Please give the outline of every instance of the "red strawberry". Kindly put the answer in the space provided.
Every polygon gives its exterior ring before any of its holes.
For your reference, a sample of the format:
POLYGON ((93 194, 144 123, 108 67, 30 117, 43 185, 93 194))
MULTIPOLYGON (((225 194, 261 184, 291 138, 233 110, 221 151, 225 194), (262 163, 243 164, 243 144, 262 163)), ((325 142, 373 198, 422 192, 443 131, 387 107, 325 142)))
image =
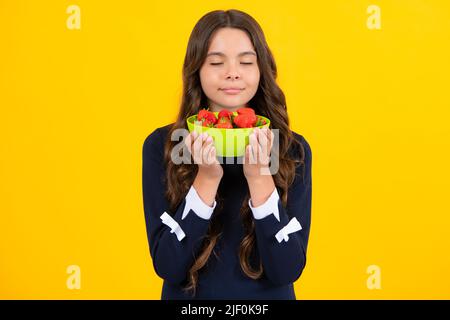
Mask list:
POLYGON ((214 126, 217 128, 233 128, 232 120, 233 113, 227 110, 221 110, 218 114, 218 121, 216 125, 214 126))
POLYGON ((215 124, 217 123, 217 119, 213 113, 205 109, 203 109, 198 113, 197 120, 202 122, 202 126, 211 127, 215 124))
POLYGON ((255 114, 249 113, 245 114, 245 113, 241 114, 238 114, 233 120, 236 125, 241 128, 249 128, 253 127, 257 119, 255 114))
POLYGON ((231 123, 231 119, 227 117, 222 117, 221 119, 220 117, 217 123, 231 123))
POLYGON ((214 126, 217 128, 233 128, 232 122, 230 118, 228 117, 220 117, 216 125, 214 126))
POLYGON ((223 122, 221 123, 217 123, 215 126, 215 128, 233 129, 233 126, 231 122, 223 122))
POLYGON ((232 118, 230 117, 234 114, 233 113, 227 110, 222 110, 218 113, 218 117, 219 119, 224 117, 228 118, 232 118))
POLYGON ((246 107, 242 107, 237 110, 237 112, 239 115, 244 114, 251 114, 255 115, 255 113, 254 109, 246 107))

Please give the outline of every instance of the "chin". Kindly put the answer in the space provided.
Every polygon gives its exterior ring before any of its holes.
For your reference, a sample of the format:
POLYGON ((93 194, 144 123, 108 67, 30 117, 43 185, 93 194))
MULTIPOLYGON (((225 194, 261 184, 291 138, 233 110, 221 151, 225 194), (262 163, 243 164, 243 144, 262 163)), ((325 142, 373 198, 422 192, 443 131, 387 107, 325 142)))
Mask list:
POLYGON ((241 105, 245 105, 246 103, 246 101, 242 101, 235 99, 231 98, 224 101, 222 101, 221 105, 226 106, 232 108, 230 107, 235 107, 241 105))
POLYGON ((235 109, 240 108, 240 106, 244 105, 242 104, 235 104, 231 105, 223 104, 224 107, 228 109, 235 109))

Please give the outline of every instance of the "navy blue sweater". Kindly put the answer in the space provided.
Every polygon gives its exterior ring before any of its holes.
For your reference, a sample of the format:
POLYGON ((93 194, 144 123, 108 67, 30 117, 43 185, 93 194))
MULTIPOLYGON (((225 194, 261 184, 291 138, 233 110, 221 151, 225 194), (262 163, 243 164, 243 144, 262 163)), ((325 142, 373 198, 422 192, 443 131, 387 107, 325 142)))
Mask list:
MULTIPOLYGON (((289 188, 287 206, 283 206, 280 198, 278 204, 280 221, 272 214, 260 219, 255 219, 256 247, 252 259, 252 266, 258 266, 261 258, 264 271, 263 276, 257 280, 247 277, 241 269, 238 255, 240 243, 244 235, 244 231, 240 215, 240 208, 249 189, 242 169, 242 164, 237 164, 235 158, 234 164, 227 164, 224 157, 222 165, 224 172, 218 191, 224 198, 222 211, 218 217, 223 225, 223 232, 214 249, 217 255, 211 254, 206 266, 199 271, 197 291, 194 298, 189 293, 185 293, 182 289, 187 283, 188 272, 201 248, 202 240, 207 233, 209 224, 214 215, 208 220, 201 218, 191 210, 185 218, 180 219, 187 200, 182 201, 175 212, 170 212, 167 200, 164 195, 166 187, 164 180, 166 169, 163 158, 164 145, 170 125, 155 129, 146 139, 143 145, 143 162, 142 173, 144 212, 150 252, 156 273, 164 280, 161 299, 281 299, 296 300, 293 284, 300 276, 305 266, 311 216, 311 164, 312 156, 310 147, 304 137, 294 132, 294 137, 303 145, 305 152, 305 166, 297 166, 295 181, 289 188), (302 230, 289 234, 289 240, 280 242, 274 237, 294 217, 299 221, 302 230), (167 225, 162 223, 160 216, 165 212, 169 213, 187 235, 180 241, 167 225)), ((289 150, 299 157, 297 151, 289 150)))

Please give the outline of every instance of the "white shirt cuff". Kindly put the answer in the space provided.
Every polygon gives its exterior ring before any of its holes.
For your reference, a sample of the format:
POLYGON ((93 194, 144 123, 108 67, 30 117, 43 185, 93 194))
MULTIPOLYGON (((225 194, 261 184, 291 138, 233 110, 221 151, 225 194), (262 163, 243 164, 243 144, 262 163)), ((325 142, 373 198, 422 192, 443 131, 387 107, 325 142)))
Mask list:
POLYGON ((297 231, 302 230, 302 228, 299 222, 296 217, 293 217, 287 225, 280 230, 279 231, 275 236, 278 242, 281 243, 283 240, 287 242, 289 239, 289 234, 297 232, 297 231))
POLYGON ((273 213, 277 220, 280 221, 278 205, 279 196, 276 186, 274 190, 268 199, 265 203, 257 207, 253 207, 250 198, 248 203, 253 213, 254 218, 258 220, 264 218, 269 215, 273 213))
POLYGON ((216 206, 217 202, 215 200, 212 207, 211 207, 204 203, 193 186, 193 184, 189 190, 188 194, 186 196, 186 205, 183 212, 182 217, 182 221, 186 217, 191 208, 195 213, 196 215, 206 220, 210 219, 211 216, 216 206))
POLYGON ((171 230, 170 232, 175 234, 177 237, 178 241, 180 241, 186 236, 184 232, 180 226, 174 218, 172 217, 166 212, 164 212, 160 217, 162 221, 162 223, 168 226, 171 230))

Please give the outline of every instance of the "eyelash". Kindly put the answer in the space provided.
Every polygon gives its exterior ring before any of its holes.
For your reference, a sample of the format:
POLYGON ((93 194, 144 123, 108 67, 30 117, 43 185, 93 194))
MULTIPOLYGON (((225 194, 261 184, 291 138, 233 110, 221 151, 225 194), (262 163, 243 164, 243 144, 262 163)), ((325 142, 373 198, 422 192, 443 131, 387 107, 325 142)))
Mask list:
MULTIPOLYGON (((223 63, 211 63, 209 64, 214 66, 222 64, 223 63)), ((240 63, 242 64, 247 65, 251 65, 254 63, 240 63)))

